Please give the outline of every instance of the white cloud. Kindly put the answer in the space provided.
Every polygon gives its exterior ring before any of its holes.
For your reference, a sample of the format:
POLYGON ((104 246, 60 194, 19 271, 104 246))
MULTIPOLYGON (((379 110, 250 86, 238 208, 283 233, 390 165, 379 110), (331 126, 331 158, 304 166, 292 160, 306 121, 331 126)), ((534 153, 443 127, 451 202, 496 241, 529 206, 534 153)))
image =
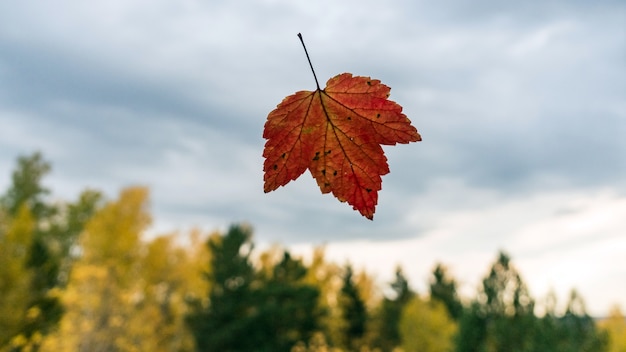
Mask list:
MULTIPOLYGON (((458 209, 443 208, 438 204, 431 204, 432 210, 423 216, 428 219, 429 229, 417 237, 404 240, 375 240, 337 241, 326 244, 327 258, 340 263, 349 261, 375 275, 381 284, 391 281, 396 265, 401 264, 414 287, 423 293, 427 291, 427 281, 436 262, 442 262, 450 268, 452 274, 461 285, 460 290, 465 296, 474 296, 482 278, 486 275, 499 250, 507 252, 522 275, 532 294, 540 304, 550 290, 554 290, 562 307, 566 303, 570 289, 576 289, 584 296, 590 313, 599 316, 607 313, 611 304, 618 303, 626 307, 626 284, 620 283, 626 272, 626 232, 626 198, 618 196, 607 190, 554 192, 529 196, 525 199, 498 197, 485 193, 486 198, 481 199, 475 190, 456 188, 452 191, 459 197, 467 199, 466 208, 458 209)), ((296 252, 306 256, 311 246, 299 245, 291 247, 296 252)), ((410 217, 409 222, 417 218, 410 217)))

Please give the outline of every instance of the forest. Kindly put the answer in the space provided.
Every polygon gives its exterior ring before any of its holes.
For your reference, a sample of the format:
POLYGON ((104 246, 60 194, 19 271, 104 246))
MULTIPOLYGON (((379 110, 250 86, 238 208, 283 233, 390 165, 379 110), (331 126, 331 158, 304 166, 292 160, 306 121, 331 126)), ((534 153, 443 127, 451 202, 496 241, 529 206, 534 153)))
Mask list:
POLYGON ((312 351, 406 351, 626 351, 626 321, 620 307, 615 306, 607 317, 590 317, 586 310, 584 300, 573 287, 568 302, 557 302, 554 295, 537 298, 531 296, 511 257, 505 252, 494 253, 494 259, 474 297, 461 297, 457 291, 457 282, 443 263, 434 263, 426 292, 415 292, 399 266, 394 280, 380 288, 369 273, 347 264, 342 265, 326 260, 323 247, 317 247, 308 259, 293 256, 286 247, 276 246, 259 252, 255 248, 252 225, 243 223, 232 224, 226 231, 175 233, 147 237, 146 232, 151 224, 148 188, 129 186, 112 199, 96 190, 84 190, 75 200, 61 201, 53 198, 42 182, 52 169, 40 152, 18 158, 7 189, 0 191, 0 351, 312 351), (540 313, 536 306, 539 301, 543 308, 540 313))

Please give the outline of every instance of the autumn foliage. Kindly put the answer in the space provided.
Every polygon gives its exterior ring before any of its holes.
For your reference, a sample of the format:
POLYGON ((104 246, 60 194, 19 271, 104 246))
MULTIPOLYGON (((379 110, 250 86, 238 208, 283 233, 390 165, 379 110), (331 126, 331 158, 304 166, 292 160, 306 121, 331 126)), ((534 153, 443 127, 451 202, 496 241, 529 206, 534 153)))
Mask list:
POLYGON ((317 182, 323 193, 331 193, 342 202, 347 202, 368 219, 373 219, 379 191, 382 186, 381 176, 390 172, 389 167, 381 145, 392 145, 420 141, 421 136, 404 113, 400 105, 388 99, 390 88, 375 79, 344 73, 329 79, 325 89, 318 88, 314 91, 300 91, 284 99, 268 116, 262 136, 267 140, 264 151, 264 192, 270 192, 296 179, 308 169, 317 182))
POLYGON ((51 167, 38 153, 21 159, 7 192, 0 191, 0 352, 131 351, 169 352, 216 351, 340 352, 357 351, 464 351, 624 351, 626 326, 622 312, 616 307, 600 329, 586 312, 581 296, 573 293, 564 314, 556 313, 556 298, 550 300, 542 317, 534 315, 534 300, 508 256, 501 252, 473 298, 466 296, 463 301, 457 293, 457 282, 443 264, 436 266, 426 291, 415 292, 400 266, 396 271, 395 279, 383 288, 369 273, 348 264, 340 265, 326 258, 324 247, 317 247, 311 255, 290 253, 288 248, 275 246, 259 252, 253 240, 252 227, 245 225, 232 225, 225 233, 204 234, 198 231, 157 236, 147 230, 151 220, 148 189, 140 187, 124 189, 116 199, 108 199, 93 189, 83 192, 77 200, 69 202, 43 196, 49 192, 40 181, 51 167))

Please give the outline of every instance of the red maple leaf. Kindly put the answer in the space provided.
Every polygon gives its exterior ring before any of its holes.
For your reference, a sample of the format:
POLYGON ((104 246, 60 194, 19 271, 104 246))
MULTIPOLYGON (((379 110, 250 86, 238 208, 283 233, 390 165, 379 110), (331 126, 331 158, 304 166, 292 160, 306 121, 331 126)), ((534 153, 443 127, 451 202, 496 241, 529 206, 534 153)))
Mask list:
POLYGON ((343 73, 328 80, 326 88, 321 90, 318 83, 316 91, 301 91, 287 97, 269 114, 262 136, 267 139, 263 153, 264 161, 264 192, 270 192, 297 178, 308 168, 323 193, 331 193, 342 202, 347 202, 368 219, 372 220, 382 185, 381 176, 389 173, 389 167, 381 145, 392 145, 420 141, 421 136, 402 112, 402 106, 388 99, 390 88, 379 81, 367 77, 353 76, 349 73, 343 73))

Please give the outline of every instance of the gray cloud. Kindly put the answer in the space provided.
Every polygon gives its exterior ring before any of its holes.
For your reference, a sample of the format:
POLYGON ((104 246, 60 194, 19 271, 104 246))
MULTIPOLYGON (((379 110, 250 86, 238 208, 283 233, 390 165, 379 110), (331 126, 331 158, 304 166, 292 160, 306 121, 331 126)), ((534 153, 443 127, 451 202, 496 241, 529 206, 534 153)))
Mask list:
MULTIPOLYGON (((419 235, 426 226, 405 223, 409 209, 442 180, 456 180, 473 188, 488 189, 511 198, 553 189, 611 187, 625 194, 626 114, 623 98, 626 93, 625 46, 621 2, 561 1, 503 3, 490 1, 437 3, 405 1, 387 2, 308 3, 267 1, 242 4, 212 2, 172 6, 163 1, 144 6, 139 2, 112 2, 99 7, 71 4, 52 9, 26 2, 0 7, 0 122, 7 127, 0 129, 0 165, 6 166, 19 154, 41 148, 54 165, 53 181, 61 193, 74 194, 88 185, 111 193, 128 184, 145 183, 153 190, 155 217, 174 227, 195 224, 209 228, 244 219, 256 226, 260 240, 292 243, 354 238, 392 239, 419 235), (392 87, 391 98, 401 104, 424 137, 423 143, 386 148, 392 174, 385 176, 375 222, 369 222, 328 195, 321 196, 309 174, 268 195, 262 193, 262 129, 267 115, 285 95, 315 86, 296 35, 302 31, 321 81, 338 73, 348 71, 377 78, 392 87)), ((449 201, 436 207, 452 207, 449 201)))

